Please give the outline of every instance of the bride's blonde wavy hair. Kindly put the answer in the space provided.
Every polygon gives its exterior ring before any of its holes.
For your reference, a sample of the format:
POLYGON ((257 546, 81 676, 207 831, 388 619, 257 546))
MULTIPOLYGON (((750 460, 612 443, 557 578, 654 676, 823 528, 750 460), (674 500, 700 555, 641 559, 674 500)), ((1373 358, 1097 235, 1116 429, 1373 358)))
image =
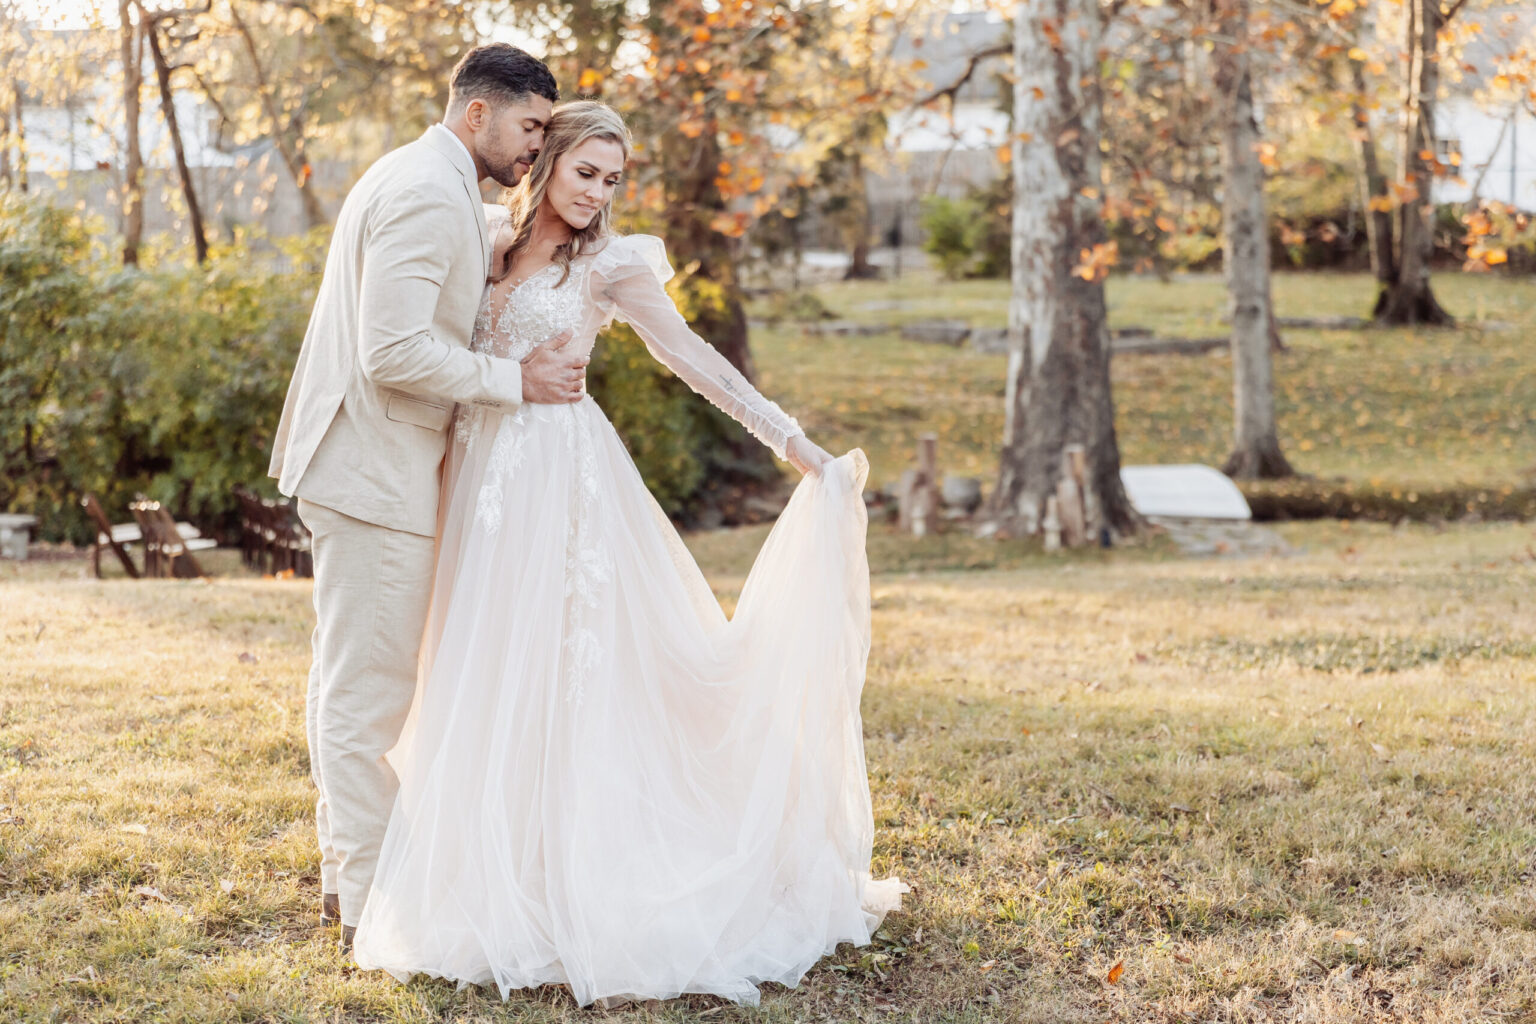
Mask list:
MULTIPOLYGON (((631 136, 623 118, 612 108, 598 101, 575 101, 556 108, 545 128, 543 145, 529 172, 519 184, 503 193, 502 202, 510 211, 513 242, 506 256, 505 266, 509 267, 517 255, 526 250, 530 243, 537 212, 545 199, 557 162, 565 155, 591 139, 605 139, 619 144, 626 164, 632 152, 631 136)), ((557 287, 569 278, 571 260, 582 253, 598 249, 611 230, 612 201, 604 204, 587 227, 575 232, 571 240, 557 247, 554 254, 554 262, 563 268, 557 287)))

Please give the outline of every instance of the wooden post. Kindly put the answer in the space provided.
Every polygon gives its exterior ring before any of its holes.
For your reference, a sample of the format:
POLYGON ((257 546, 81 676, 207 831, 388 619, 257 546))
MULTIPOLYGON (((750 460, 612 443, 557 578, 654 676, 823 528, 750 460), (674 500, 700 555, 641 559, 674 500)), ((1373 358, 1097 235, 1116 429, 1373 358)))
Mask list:
POLYGON ((1062 545, 1062 539, 1061 520, 1059 514, 1059 504, 1057 496, 1052 495, 1047 497, 1045 513, 1041 523, 1041 529, 1044 550, 1048 552, 1059 550, 1062 545))
POLYGON ((919 436, 917 458, 918 463, 917 476, 912 488, 913 502, 912 527, 915 537, 938 532, 938 477, 936 447, 938 442, 936 434, 929 433, 919 436))
POLYGON ((1063 476, 1059 479, 1056 492, 1063 544, 1068 547, 1078 547, 1086 542, 1088 533, 1088 521, 1085 503, 1086 449, 1081 445, 1075 444, 1064 446, 1062 459, 1063 476))

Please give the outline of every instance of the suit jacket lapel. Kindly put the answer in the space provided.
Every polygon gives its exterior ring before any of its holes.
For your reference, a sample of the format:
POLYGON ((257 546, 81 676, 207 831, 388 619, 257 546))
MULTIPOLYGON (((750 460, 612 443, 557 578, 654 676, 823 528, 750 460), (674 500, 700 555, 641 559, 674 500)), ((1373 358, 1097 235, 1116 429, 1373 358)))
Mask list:
POLYGON ((490 267, 490 248, 487 227, 482 208, 482 201, 473 163, 465 149, 454 139, 446 137, 449 130, 435 124, 425 132, 422 141, 449 159, 459 173, 464 188, 473 210, 482 256, 482 277, 488 276, 490 267))

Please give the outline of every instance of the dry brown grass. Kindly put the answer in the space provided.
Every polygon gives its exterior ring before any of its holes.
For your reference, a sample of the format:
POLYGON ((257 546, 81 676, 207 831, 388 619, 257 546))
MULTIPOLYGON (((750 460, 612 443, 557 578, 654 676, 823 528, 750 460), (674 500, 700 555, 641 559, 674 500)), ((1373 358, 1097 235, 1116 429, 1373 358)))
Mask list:
MULTIPOLYGON (((1536 1021, 1536 615, 1536 531, 1528 525, 1388 529, 1317 524, 1287 528, 1304 555, 1275 561, 1177 561, 1156 547, 1073 562, 1009 551, 1001 569, 912 573, 892 537, 876 536, 876 639, 865 706, 880 871, 897 871, 918 889, 871 949, 830 957, 798 991, 770 991, 757 1011, 698 1000, 605 1013, 576 1011, 554 990, 502 1003, 475 991, 349 972, 310 920, 317 894, 302 721, 309 587, 229 574, 210 583, 87 581, 77 561, 0 568, 0 1019, 30 1021, 564 1020, 572 1017, 670 1021, 1536 1021)), ((695 545, 728 599, 761 533, 746 531, 695 545)), ((964 544, 914 555, 926 567, 973 560, 964 544)))

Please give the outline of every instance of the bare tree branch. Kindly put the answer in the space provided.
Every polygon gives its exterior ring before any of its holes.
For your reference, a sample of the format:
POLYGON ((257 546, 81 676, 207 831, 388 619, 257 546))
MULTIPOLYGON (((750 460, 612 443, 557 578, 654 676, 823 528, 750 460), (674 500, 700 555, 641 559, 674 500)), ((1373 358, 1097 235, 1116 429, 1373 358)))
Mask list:
POLYGON ((913 107, 924 107, 942 98, 948 97, 952 102, 959 91, 973 76, 979 66, 989 58, 1011 54, 1012 49, 1011 44, 1004 42, 983 49, 968 56, 966 67, 954 81, 948 85, 937 89, 913 102, 913 107))

